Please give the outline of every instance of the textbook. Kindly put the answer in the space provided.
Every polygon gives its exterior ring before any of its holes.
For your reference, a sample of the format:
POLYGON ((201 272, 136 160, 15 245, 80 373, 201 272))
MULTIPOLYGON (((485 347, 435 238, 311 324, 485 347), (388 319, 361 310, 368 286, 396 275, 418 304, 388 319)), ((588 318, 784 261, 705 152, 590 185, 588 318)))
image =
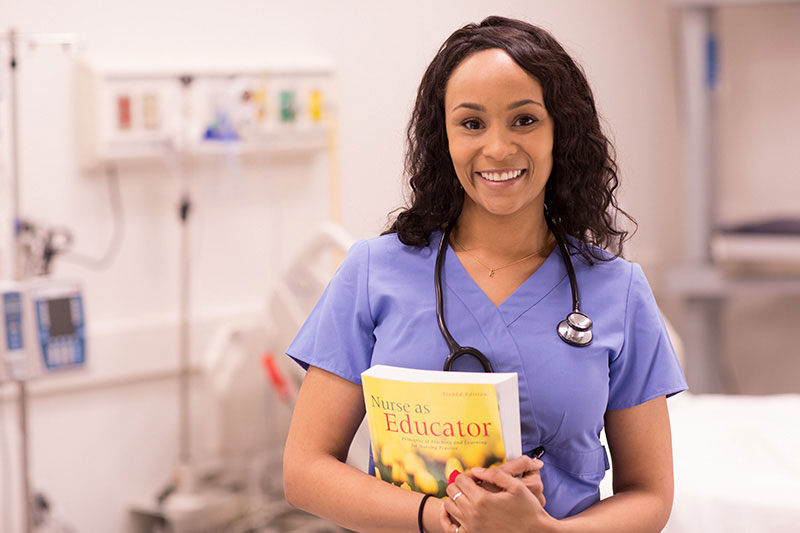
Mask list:
POLYGON ((376 478, 402 487, 443 498, 452 470, 463 472, 475 467, 490 467, 521 456, 521 445, 518 384, 516 373, 482 373, 421 370, 377 365, 361 373, 376 478))

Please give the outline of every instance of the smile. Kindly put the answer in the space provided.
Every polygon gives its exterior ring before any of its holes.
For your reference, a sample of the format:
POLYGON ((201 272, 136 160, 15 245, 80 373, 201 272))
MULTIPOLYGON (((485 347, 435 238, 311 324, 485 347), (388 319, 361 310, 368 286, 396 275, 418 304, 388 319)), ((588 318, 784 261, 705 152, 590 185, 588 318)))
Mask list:
POLYGON ((484 179, 488 181, 497 182, 501 182, 510 180, 515 179, 521 176, 527 169, 518 169, 514 170, 502 171, 480 172, 477 173, 484 179))

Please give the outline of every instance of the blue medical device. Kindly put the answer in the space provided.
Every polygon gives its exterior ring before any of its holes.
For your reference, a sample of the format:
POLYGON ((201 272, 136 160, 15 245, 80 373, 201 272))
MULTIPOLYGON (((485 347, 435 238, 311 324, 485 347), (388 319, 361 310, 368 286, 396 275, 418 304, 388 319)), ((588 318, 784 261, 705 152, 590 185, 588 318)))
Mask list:
POLYGON ((2 299, 0 303, 2 307, 2 316, 0 316, 0 322, 2 329, 2 352, 3 356, 0 362, 0 380, 13 379, 18 379, 28 373, 28 359, 25 349, 25 336, 23 312, 24 293, 17 286, 4 286, 2 292, 2 299))
POLYGON ((7 282, 0 284, 0 381, 5 380, 23 381, 39 377, 47 373, 84 366, 86 362, 86 328, 82 294, 79 283, 60 280, 36 280, 27 282, 7 282))
POLYGON ((63 285, 59 286, 48 286, 40 290, 31 289, 31 300, 35 313, 35 329, 37 342, 45 372, 83 366, 86 360, 85 325, 81 292, 76 285, 63 285))

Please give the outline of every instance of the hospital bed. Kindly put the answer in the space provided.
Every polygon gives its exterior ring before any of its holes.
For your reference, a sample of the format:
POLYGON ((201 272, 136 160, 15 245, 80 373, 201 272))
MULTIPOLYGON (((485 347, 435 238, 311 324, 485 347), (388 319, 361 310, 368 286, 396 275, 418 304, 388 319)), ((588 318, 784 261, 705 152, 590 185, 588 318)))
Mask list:
POLYGON ((750 396, 696 395, 684 393, 669 401, 672 421, 675 482, 675 498, 672 516, 665 531, 671 533, 695 532, 712 533, 754 532, 793 533, 800 531, 800 411, 800 395, 750 396))
MULTIPOLYGON (((664 533, 797 533, 800 529, 800 414, 800 395, 792 394, 764 396, 696 395, 686 391, 668 400, 671 421, 675 486, 673 510, 664 533)), ((667 323, 679 359, 683 359, 683 347, 679 337, 667 323)), ((610 496, 612 474, 609 470, 601 486, 601 497, 610 496)))

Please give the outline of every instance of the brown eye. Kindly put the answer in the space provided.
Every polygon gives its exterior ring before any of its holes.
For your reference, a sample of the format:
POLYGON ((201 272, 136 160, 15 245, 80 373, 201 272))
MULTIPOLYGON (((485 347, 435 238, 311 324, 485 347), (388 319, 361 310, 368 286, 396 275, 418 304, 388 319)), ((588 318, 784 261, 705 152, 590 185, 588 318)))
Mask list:
POLYGON ((474 119, 469 119, 462 122, 462 126, 469 130, 476 130, 481 128, 482 127, 479 121, 478 121, 474 119))
POLYGON ((537 118, 529 115, 519 117, 516 121, 516 125, 521 126, 529 126, 534 124, 539 121, 537 118))

